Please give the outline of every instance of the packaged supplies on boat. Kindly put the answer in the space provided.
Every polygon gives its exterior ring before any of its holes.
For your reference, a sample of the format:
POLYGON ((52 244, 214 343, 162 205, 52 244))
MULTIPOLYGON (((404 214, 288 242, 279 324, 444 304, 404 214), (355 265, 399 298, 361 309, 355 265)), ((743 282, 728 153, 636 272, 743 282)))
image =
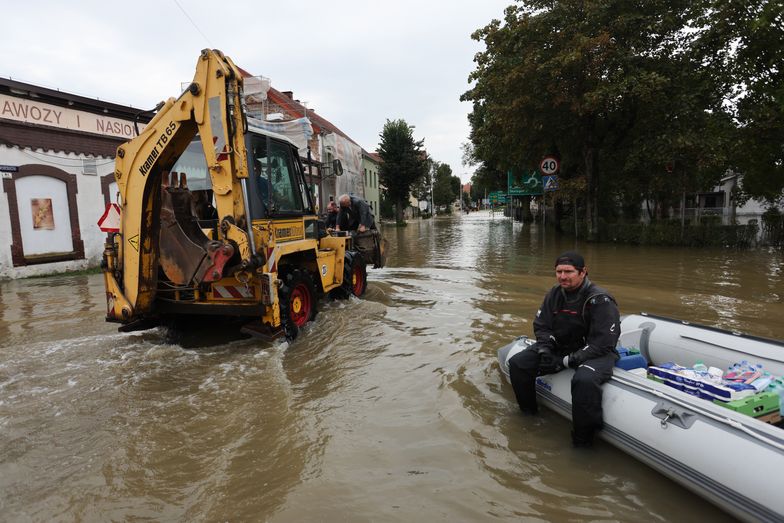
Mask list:
POLYGON ((741 399, 755 394, 757 390, 749 384, 725 381, 720 384, 714 383, 707 378, 703 378, 692 369, 680 366, 670 361, 659 366, 652 366, 648 368, 648 374, 658 378, 668 385, 675 384, 680 385, 679 390, 711 400, 716 399, 726 402, 741 399))
POLYGON ((753 364, 745 360, 730 366, 724 377, 726 380, 751 384, 763 377, 771 375, 764 371, 762 364, 753 364))
POLYGON ((775 377, 766 390, 766 392, 773 393, 779 397, 779 411, 782 416, 784 416, 784 377, 775 377))
POLYGON ((714 403, 727 408, 752 417, 758 417, 779 411, 779 398, 778 394, 767 392, 763 392, 742 399, 726 402, 715 400, 714 403))

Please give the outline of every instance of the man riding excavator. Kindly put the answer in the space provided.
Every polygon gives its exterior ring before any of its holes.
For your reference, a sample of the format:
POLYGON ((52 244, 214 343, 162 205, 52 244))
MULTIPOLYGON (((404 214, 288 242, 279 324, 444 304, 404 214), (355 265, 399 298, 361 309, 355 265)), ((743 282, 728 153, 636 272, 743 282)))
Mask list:
POLYGON ((282 335, 295 339, 299 328, 316 316, 318 299, 326 293, 337 297, 362 296, 366 287, 366 264, 384 267, 386 243, 378 232, 357 242, 352 236, 323 235, 296 146, 289 138, 249 126, 243 103, 243 78, 235 64, 218 50, 203 50, 192 83, 179 98, 166 101, 140 135, 118 147, 115 168, 122 212, 120 232, 108 234, 102 263, 107 299, 107 321, 122 323, 121 331, 146 329, 166 321, 194 315, 233 317, 240 319, 245 333, 272 338, 282 335))

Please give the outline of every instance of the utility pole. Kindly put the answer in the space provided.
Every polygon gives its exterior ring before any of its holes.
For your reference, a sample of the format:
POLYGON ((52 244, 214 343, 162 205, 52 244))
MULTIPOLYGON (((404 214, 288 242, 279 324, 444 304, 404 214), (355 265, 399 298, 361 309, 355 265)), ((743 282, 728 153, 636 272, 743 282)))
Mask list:
POLYGON ((431 168, 429 173, 430 181, 430 204, 431 218, 435 218, 434 195, 434 188, 433 190, 434 184, 434 178, 433 173, 431 168))

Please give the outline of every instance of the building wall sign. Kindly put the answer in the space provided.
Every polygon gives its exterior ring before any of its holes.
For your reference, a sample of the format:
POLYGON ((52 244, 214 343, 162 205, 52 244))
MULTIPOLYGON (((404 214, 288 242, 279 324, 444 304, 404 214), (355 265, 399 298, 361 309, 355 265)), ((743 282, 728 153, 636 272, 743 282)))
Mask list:
MULTIPOLYGON (((0 94, 0 118, 33 124, 42 125, 128 139, 135 137, 136 133, 132 121, 115 118, 67 108, 16 97, 0 94)), ((141 132, 145 126, 141 121, 138 125, 141 132)))

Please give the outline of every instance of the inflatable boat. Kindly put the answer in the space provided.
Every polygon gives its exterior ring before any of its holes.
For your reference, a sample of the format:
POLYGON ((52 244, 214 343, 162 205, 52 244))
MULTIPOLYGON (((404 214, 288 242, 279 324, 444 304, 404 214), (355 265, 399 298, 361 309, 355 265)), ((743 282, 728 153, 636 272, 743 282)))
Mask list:
MULTIPOLYGON (((784 521, 784 490, 781 483, 784 470, 784 429, 748 414, 730 409, 718 402, 707 400, 703 391, 689 390, 687 383, 671 383, 651 372, 670 361, 688 366, 699 360, 707 366, 725 369, 742 360, 762 365, 765 371, 778 376, 784 375, 784 343, 645 314, 625 316, 622 320, 619 347, 635 347, 644 363, 635 369, 615 368, 613 378, 603 386, 604 429, 598 433, 601 438, 638 459, 740 519, 746 521, 784 521)), ((542 404, 571 420, 571 397, 570 384, 573 370, 567 369, 558 373, 537 377, 537 393, 542 404)), ((509 379, 508 361, 514 355, 532 345, 535 340, 522 336, 498 351, 499 364, 504 375, 509 379)), ((778 413, 773 413, 768 421, 775 420, 778 413)))

